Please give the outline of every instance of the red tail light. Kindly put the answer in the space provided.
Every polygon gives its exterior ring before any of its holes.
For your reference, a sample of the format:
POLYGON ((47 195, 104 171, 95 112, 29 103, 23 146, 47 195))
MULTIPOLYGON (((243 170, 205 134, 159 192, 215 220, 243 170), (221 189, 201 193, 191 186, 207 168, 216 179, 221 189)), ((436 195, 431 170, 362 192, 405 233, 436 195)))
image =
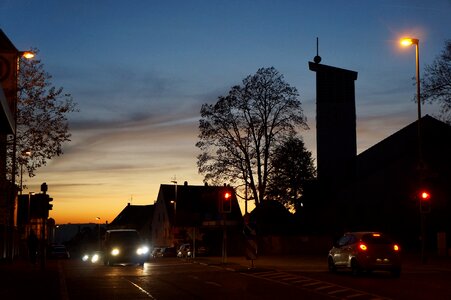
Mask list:
POLYGON ((362 243, 359 244, 359 249, 363 251, 366 251, 368 248, 366 244, 362 243))
POLYGON ((398 251, 400 251, 400 247, 396 244, 394 244, 393 249, 393 250, 397 252, 398 251))

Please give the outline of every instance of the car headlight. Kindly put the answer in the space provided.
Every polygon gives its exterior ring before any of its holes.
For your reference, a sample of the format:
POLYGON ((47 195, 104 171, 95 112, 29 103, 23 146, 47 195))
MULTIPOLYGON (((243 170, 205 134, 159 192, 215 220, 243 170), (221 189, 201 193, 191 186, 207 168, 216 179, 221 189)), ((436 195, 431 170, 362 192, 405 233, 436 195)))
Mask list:
POLYGON ((96 263, 99 259, 99 255, 98 254, 94 254, 91 259, 92 264, 93 263, 96 263))
POLYGON ((115 256, 119 255, 120 252, 118 248, 113 248, 115 249, 112 249, 111 253, 114 257, 115 256))
POLYGON ((86 255, 83 255, 82 259, 83 261, 87 261, 89 259, 89 255, 88 254, 84 254, 86 255))
POLYGON ((144 246, 137 249, 137 254, 140 255, 144 255, 148 253, 149 252, 149 248, 146 246, 144 246))

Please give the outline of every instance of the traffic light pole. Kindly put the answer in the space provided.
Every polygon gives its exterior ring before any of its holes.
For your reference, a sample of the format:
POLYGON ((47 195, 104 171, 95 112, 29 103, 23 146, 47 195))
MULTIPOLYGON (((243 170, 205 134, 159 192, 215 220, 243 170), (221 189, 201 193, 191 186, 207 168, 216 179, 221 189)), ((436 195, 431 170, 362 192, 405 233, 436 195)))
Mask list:
POLYGON ((222 263, 225 264, 227 263, 227 233, 226 218, 227 214, 226 213, 222 213, 223 217, 223 239, 222 256, 222 263))
POLYGON ((46 260, 46 224, 47 218, 42 218, 41 234, 40 247, 40 264, 41 270, 45 270, 46 260))

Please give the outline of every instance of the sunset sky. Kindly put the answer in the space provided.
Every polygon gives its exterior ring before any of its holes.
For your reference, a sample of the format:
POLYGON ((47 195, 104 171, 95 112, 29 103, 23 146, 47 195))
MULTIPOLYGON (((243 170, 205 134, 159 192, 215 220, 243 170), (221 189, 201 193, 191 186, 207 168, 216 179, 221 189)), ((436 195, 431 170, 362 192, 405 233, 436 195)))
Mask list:
MULTIPOLYGON (((415 48, 399 48, 399 37, 410 36, 420 39, 420 64, 422 69, 444 50, 445 40, 451 39, 451 0, 385 0, 375 1, 355 0, 277 1, 223 0, 185 1, 115 0, 40 0, 1 0, 0 5, 0 27, 20 51, 36 47, 46 70, 53 76, 52 83, 70 93, 78 104, 79 112, 70 115, 71 142, 64 145, 64 156, 53 159, 32 178, 24 177, 29 192, 38 192, 41 183, 46 182, 55 203, 51 216, 59 223, 97 222, 96 217, 109 222, 130 202, 137 205, 155 203, 160 184, 168 184, 175 178, 180 183, 203 184, 196 165, 199 112, 203 103, 212 103, 245 77, 256 72, 258 68, 274 66, 289 84, 297 88, 311 130, 301 132, 308 149, 316 156, 315 125, 315 73, 308 70, 308 63, 316 54, 316 37, 319 37, 319 53, 322 63, 359 72, 356 87, 357 132, 358 152, 363 151, 417 119, 416 105, 412 100, 415 91, 415 48)), ((422 108, 424 113, 434 114, 437 108, 427 105, 422 108)))

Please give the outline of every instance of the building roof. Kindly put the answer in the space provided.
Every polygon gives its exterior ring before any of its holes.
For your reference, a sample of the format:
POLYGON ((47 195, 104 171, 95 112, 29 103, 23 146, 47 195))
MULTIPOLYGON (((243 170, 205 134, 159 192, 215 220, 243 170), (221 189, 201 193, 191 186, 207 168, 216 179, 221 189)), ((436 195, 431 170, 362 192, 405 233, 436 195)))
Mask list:
POLYGON ((139 230, 140 229, 153 218, 154 205, 132 205, 129 203, 110 224, 110 228, 131 228, 139 230))
POLYGON ((6 52, 17 53, 18 51, 17 49, 4 32, 0 29, 0 51, 2 52, 6 52))
MULTIPOLYGON (((357 158, 358 176, 362 177, 379 169, 383 166, 387 166, 396 161, 417 161, 419 157, 418 136, 418 120, 410 124, 358 155, 357 158)), ((451 126, 428 115, 424 115, 420 120, 421 134, 421 145, 422 159, 425 163, 435 165, 445 162, 449 162, 451 158, 449 154, 451 151, 451 126)))

